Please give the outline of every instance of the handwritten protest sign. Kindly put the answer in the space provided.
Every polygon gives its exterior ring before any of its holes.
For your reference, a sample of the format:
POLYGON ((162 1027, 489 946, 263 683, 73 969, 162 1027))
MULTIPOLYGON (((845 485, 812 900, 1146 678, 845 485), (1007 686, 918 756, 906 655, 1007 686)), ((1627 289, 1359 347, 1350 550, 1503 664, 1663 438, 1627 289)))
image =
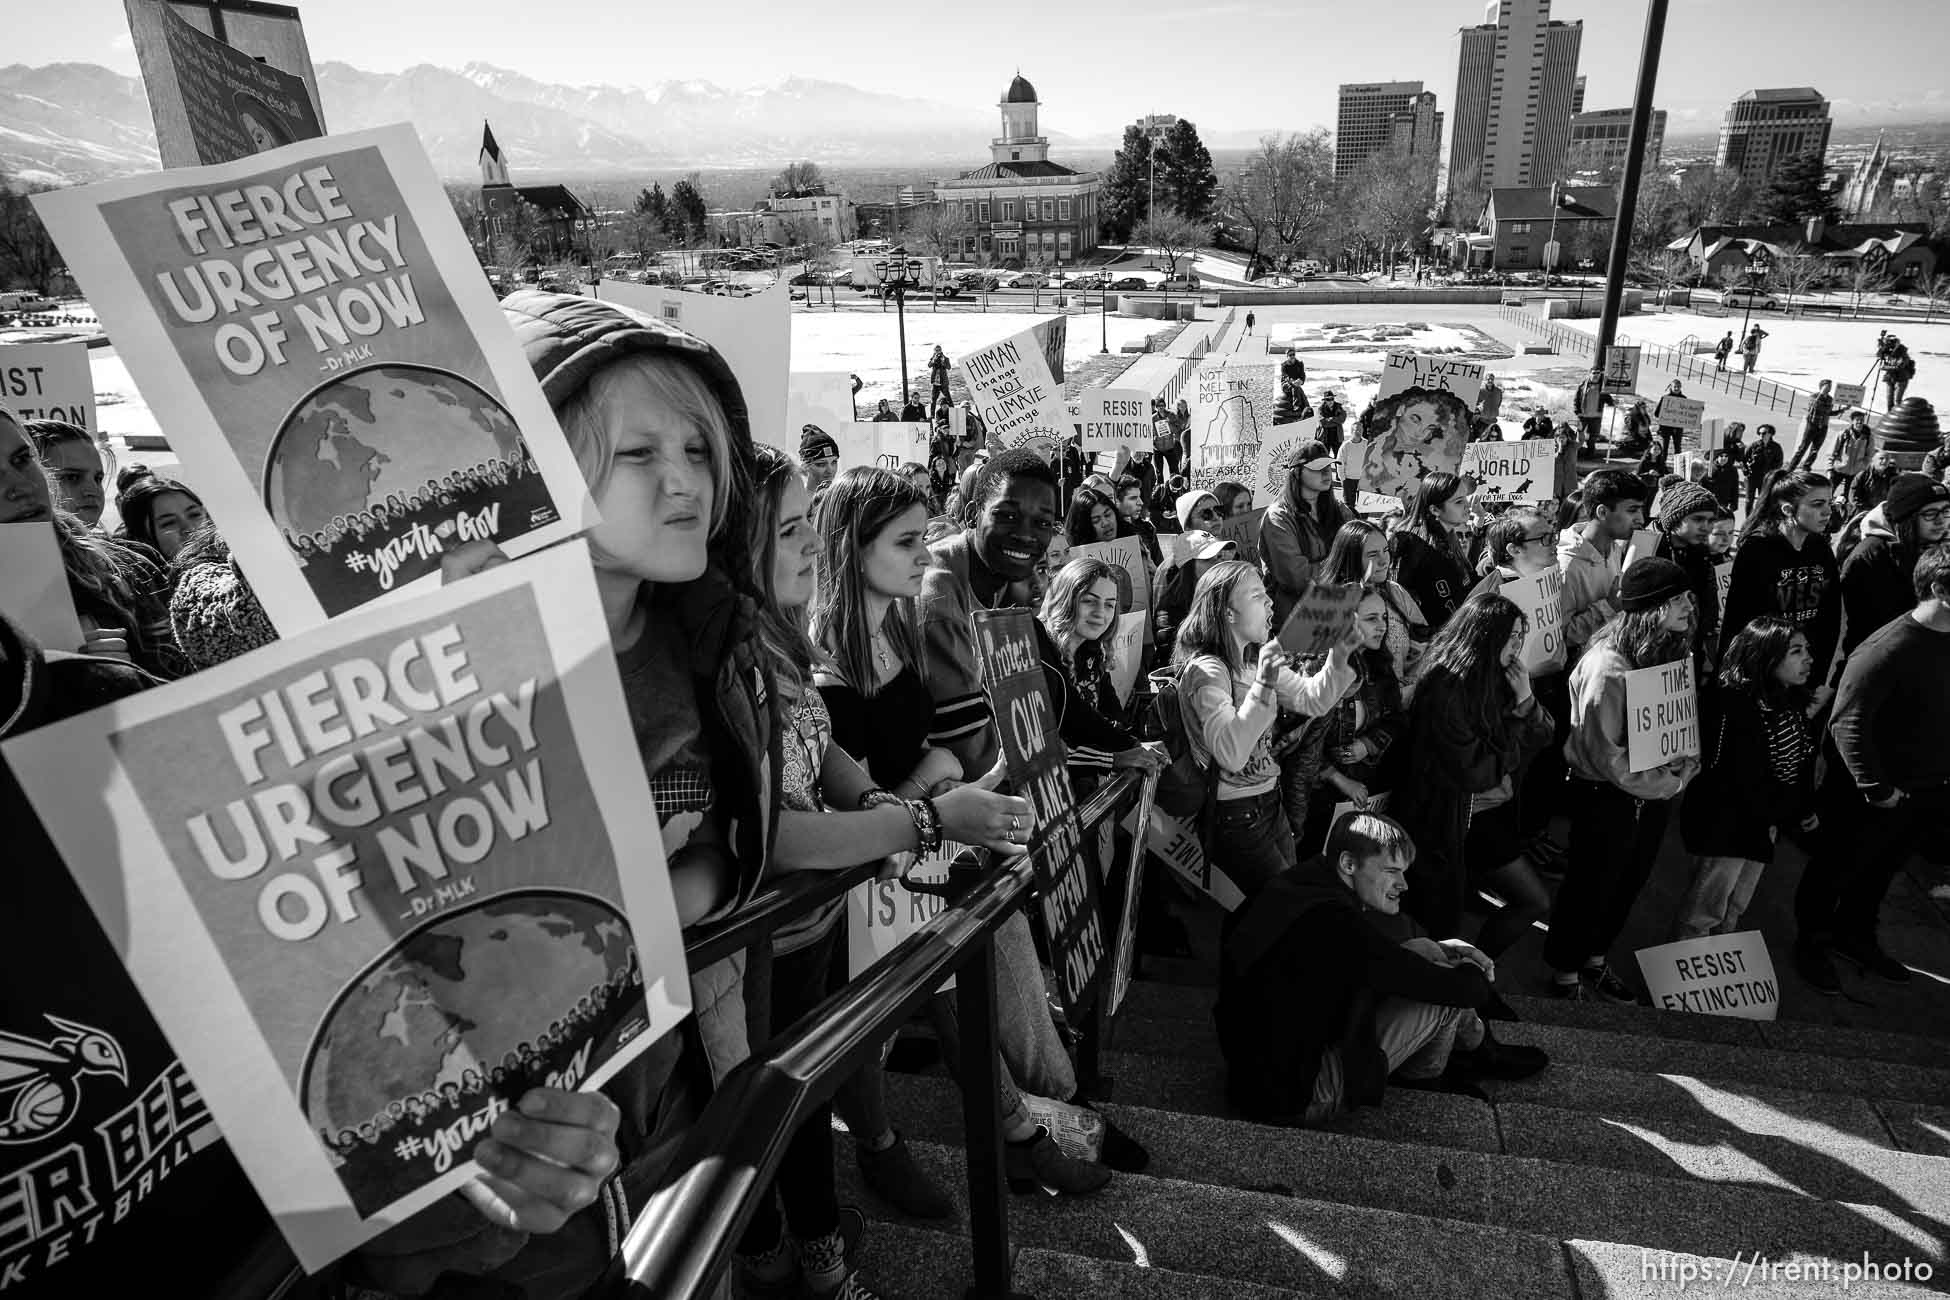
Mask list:
POLYGON ((1344 640, 1353 622, 1362 595, 1359 583, 1337 584, 1314 582, 1303 592, 1278 635, 1279 644, 1292 655, 1303 658, 1324 655, 1344 640))
POLYGON ((1629 568, 1640 560, 1655 557, 1661 540, 1661 534, 1655 529, 1636 529, 1632 534, 1627 543, 1620 571, 1629 568))
POLYGON ((1202 848, 1196 826, 1173 817, 1156 807, 1150 807, 1148 821, 1140 817, 1140 810, 1135 808, 1125 816, 1122 825, 1135 836, 1141 831, 1148 850, 1186 883, 1213 898, 1227 911, 1235 910, 1245 901, 1243 892, 1222 869, 1208 859, 1202 848))
POLYGON ((1405 508, 1402 500, 1396 496, 1364 491, 1357 494, 1356 501, 1356 512, 1364 516, 1394 514, 1402 513, 1405 508))
POLYGON ((1668 394, 1660 397, 1656 418, 1659 426, 1679 428, 1682 432, 1700 433, 1704 419, 1705 401, 1697 399, 1691 399, 1668 394))
POLYGON ((1657 1009, 1757 1020, 1776 1020, 1779 1007, 1779 986, 1763 934, 1756 930, 1681 941, 1640 950, 1636 954, 1652 1005, 1657 1009))
POLYGON ((62 342, 0 345, 0 403, 21 420, 50 419, 67 421, 93 434, 99 431, 87 344, 82 339, 62 342))
POLYGON ((1081 450, 1087 455, 1098 453, 1113 454, 1122 447, 1149 449, 1152 435, 1148 395, 1141 389, 1088 388, 1079 395, 1079 416, 1081 423, 1081 450))
POLYGON ((1193 447, 1192 487, 1207 490, 1224 481, 1235 481, 1258 491, 1262 444, 1273 432, 1272 418, 1277 396, 1277 363, 1230 353, 1205 357, 1198 365, 1185 393, 1190 410, 1193 447))
POLYGON ((1629 394, 1637 391, 1642 349, 1638 346, 1613 345, 1606 350, 1603 369, 1602 388, 1604 392, 1629 394))
POLYGON ((1713 570, 1719 608, 1725 610, 1733 570, 1733 563, 1731 557, 1727 556, 1714 561, 1713 570))
POLYGON ((83 634, 69 589, 67 575, 53 525, 47 521, 0 523, 0 609, 44 648, 59 651, 76 651, 82 647, 83 634))
POLYGON ((1144 610, 1120 614, 1108 643, 1109 671, 1113 687, 1120 702, 1128 704, 1135 684, 1148 617, 1144 610))
POLYGON ((926 464, 929 456, 929 426, 921 422, 863 421, 822 427, 833 437, 839 450, 839 465, 841 470, 859 467, 877 467, 895 471, 904 463, 926 464))
MULTIPOLYGON (((1003 448, 1032 446, 1047 458, 1054 459, 1058 447, 1073 433, 1073 421, 1063 405, 1060 382, 1053 376, 1045 348, 1048 333, 1040 334, 1032 328, 962 357, 958 367, 992 443, 1003 448)), ((1056 364, 1061 365, 1060 344, 1056 364)))
POLYGON ((732 370, 746 404, 754 437, 798 457, 799 426, 788 418, 788 399, 791 341, 790 289, 783 279, 748 297, 690 292, 664 286, 605 280, 600 287, 601 298, 671 323, 711 343, 732 370))
POLYGON ((1866 385, 1858 383, 1845 383, 1837 382, 1832 385, 1831 394, 1836 408, 1840 411, 1852 406, 1863 406, 1866 394, 1866 385))
POLYGON ((1487 441, 1466 444, 1460 472, 1477 483, 1476 499, 1481 502, 1531 502, 1552 497, 1557 445, 1552 439, 1535 439, 1515 442, 1487 441))
POLYGON ((977 610, 974 615, 977 650, 1011 788, 1033 805, 1033 831, 1030 849, 1041 891, 1038 911, 1067 1020, 1078 1024, 1098 993, 1104 974, 1105 947, 1097 878, 1087 855, 1079 852, 1081 836, 1065 758, 1036 645, 1032 613, 1027 610, 977 610))
POLYGON ((1281 489, 1289 472, 1293 457, 1305 444, 1319 440, 1319 421, 1317 416, 1310 416, 1302 420, 1278 426, 1262 441, 1255 482, 1257 490, 1273 496, 1281 489))
POLYGON ((191 25, 163 0, 126 0, 125 5, 133 42, 156 129, 159 154, 165 168, 225 163, 324 134, 323 126, 303 78, 259 61, 191 25))
POLYGON ((36 195, 33 200, 207 504, 274 625, 284 636, 383 598, 436 585, 441 555, 467 541, 488 540, 517 556, 586 529, 597 518, 580 472, 514 333, 510 329, 412 127, 402 125, 301 143, 221 166, 139 176, 36 195))
MULTIPOLYGON (((1146 859, 1149 820, 1153 810, 1158 774, 1146 775, 1133 811, 1137 823, 1130 835, 1130 851, 1124 871, 1122 899, 1115 938, 1116 949, 1106 1015, 1115 1017, 1128 991, 1133 971, 1146 859)), ((1108 839, 1112 823, 1106 820, 1104 830, 1108 839)))
POLYGON ((1400 351, 1386 356, 1361 471, 1361 486, 1372 492, 1405 497, 1415 492, 1424 476, 1433 471, 1457 472, 1468 444, 1485 371, 1482 364, 1400 351))
POLYGON ((1628 731, 1628 762, 1631 772, 1641 772, 1658 768, 1678 758, 1700 756, 1701 744, 1692 660, 1688 657, 1672 663, 1629 671, 1624 674, 1628 731))
POLYGON ((1266 513, 1266 507, 1258 507, 1241 515, 1231 516, 1214 525, 1210 531, 1221 540, 1234 542, 1239 547, 1239 558, 1257 566, 1260 560, 1260 550, 1259 543, 1266 513))
POLYGON ((262 1199, 306 1268, 313 1270, 479 1176, 471 1154, 493 1120, 533 1087, 596 1088, 687 1014, 690 990, 655 810, 640 763, 614 761, 637 750, 585 544, 580 539, 419 597, 348 616, 211 669, 9 741, 3 753, 262 1199))
POLYGON ((1145 559, 1141 539, 1133 536, 1102 542, 1080 544, 1070 548, 1069 559, 1094 558, 1101 560, 1110 566, 1117 581, 1120 614, 1149 608, 1151 604, 1145 559))
POLYGON ((1516 604, 1527 619, 1527 632, 1522 652, 1522 665, 1533 677, 1562 671, 1566 662, 1566 650, 1562 626, 1562 578, 1560 570, 1553 565, 1536 574, 1504 582, 1498 593, 1516 604))
MULTIPOLYGON (((855 887, 848 895, 849 972, 855 979, 938 916, 947 903, 940 895, 907 890, 898 879, 869 881, 855 887)), ((951 863, 961 854, 974 851, 945 840, 936 852, 906 870, 903 875, 921 884, 940 885, 947 883, 951 863)), ((951 990, 956 983, 951 975, 936 992, 951 990)))

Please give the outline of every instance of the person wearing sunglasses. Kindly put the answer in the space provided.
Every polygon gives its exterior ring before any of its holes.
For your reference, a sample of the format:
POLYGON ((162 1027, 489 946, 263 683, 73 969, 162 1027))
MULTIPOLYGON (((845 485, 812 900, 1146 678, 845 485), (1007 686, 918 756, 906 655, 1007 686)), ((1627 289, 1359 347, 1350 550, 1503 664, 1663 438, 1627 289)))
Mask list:
POLYGON ((1903 473, 1897 477, 1884 502, 1867 514, 1862 523, 1862 536, 1841 565, 1840 582, 1844 617, 1841 646, 1844 657, 1877 630, 1915 607, 1913 572, 1920 553, 1950 537, 1950 487, 1919 473, 1903 473))
POLYGON ((1262 524, 1259 543, 1263 578, 1273 604, 1273 626, 1279 629, 1312 581, 1347 515, 1335 497, 1334 489, 1341 467, 1323 442, 1311 440, 1301 444, 1287 460, 1287 472, 1277 501, 1269 508, 1262 524))
POLYGON ((1225 519, 1225 515, 1216 496, 1210 491, 1199 489, 1183 493, 1176 500, 1175 511, 1182 532, 1209 531, 1225 519))

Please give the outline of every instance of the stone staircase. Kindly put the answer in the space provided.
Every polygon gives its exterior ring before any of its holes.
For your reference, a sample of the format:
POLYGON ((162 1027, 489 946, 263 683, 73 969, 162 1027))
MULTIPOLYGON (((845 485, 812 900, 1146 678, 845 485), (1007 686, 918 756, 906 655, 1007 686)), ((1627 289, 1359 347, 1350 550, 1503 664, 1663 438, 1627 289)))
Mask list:
MULTIPOLYGON (((1681 1295, 1681 1264, 1689 1266, 1686 1294, 1722 1287, 1748 1297, 1908 1297, 1950 1293, 1950 1051, 1926 1037, 1784 1021, 1765 1023, 1511 996, 1523 1022, 1495 1026, 1502 1039, 1544 1047, 1554 1064, 1530 1081, 1485 1085, 1492 1102, 1391 1088, 1384 1108, 1357 1111, 1329 1132, 1263 1127, 1228 1116, 1207 987, 1144 978, 1134 984, 1102 1071, 1114 1084, 1103 1110, 1152 1152, 1146 1175, 1119 1175, 1102 1194, 1074 1200, 1011 1197, 1016 1290, 1048 1300, 1087 1297, 1464 1297, 1584 1300, 1681 1295), (1843 1281, 1841 1266, 1911 1262, 1909 1281, 1843 1281)), ((838 1142, 843 1197, 872 1218, 860 1262, 888 1298, 960 1297, 970 1278, 965 1203, 959 1223, 900 1222, 859 1183, 846 1141, 838 1142)), ((965 1199, 959 1094, 940 1073, 888 1076, 895 1121, 941 1184, 965 1199)), ((1199 979, 1189 963, 1152 963, 1152 974, 1199 979)))

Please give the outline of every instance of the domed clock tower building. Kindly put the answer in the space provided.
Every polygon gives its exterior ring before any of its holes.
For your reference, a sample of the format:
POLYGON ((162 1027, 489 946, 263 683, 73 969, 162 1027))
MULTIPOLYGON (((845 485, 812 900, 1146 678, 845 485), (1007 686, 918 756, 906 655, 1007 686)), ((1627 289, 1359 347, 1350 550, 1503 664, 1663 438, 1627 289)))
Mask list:
POLYGON ((991 141, 991 163, 935 186, 938 200, 961 207, 962 229, 958 258, 982 264, 1014 267, 1072 264, 1097 248, 1099 173, 1080 172, 1049 159, 1049 140, 1039 132, 1040 99, 1034 86, 1018 73, 1000 100, 1001 135, 991 141))

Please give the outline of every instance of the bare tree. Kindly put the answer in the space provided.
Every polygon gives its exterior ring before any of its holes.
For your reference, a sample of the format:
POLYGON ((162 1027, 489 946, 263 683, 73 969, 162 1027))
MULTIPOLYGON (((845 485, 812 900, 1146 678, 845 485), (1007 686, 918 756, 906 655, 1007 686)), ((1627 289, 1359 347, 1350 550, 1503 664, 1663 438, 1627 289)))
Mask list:
POLYGON ((1154 248, 1167 259, 1167 277, 1176 278, 1178 260, 1197 251, 1209 236, 1208 226, 1176 211, 1161 207, 1158 212, 1138 225, 1133 233, 1133 243, 1154 248))
POLYGON ((1859 262, 1848 274, 1846 282, 1853 296, 1853 314, 1859 318, 1862 301, 1865 296, 1884 291, 1891 286, 1892 280, 1883 265, 1870 263, 1866 259, 1859 262))
POLYGON ((42 223, 29 198, 32 188, 16 192, 10 188, 4 173, 0 173, 0 288, 23 283, 44 296, 51 294, 58 269, 63 265, 54 243, 42 223))
POLYGON ((961 202, 954 200, 937 200, 921 207, 912 224, 919 234, 913 242, 920 250, 945 259, 955 259, 962 256, 965 242, 977 229, 965 216, 961 202))
POLYGON ((1771 286, 1780 288, 1786 295, 1786 305, 1791 307, 1796 294, 1807 292, 1828 278, 1830 269, 1821 257, 1805 245, 1798 245, 1775 259, 1769 278, 1771 286))
POLYGON ((825 193, 825 182, 818 165, 814 162, 803 160, 787 164, 771 181, 772 194, 779 197, 802 197, 810 195, 821 195, 825 193))
POLYGON ((1692 258, 1682 250, 1660 248, 1650 254, 1634 254, 1631 263, 1631 270, 1640 278, 1660 285, 1662 305, 1670 299, 1670 291, 1676 282, 1688 276, 1693 270, 1692 258))
POLYGON ((1926 323, 1933 319, 1935 311, 1940 304, 1950 310, 1950 274, 1936 274, 1924 285, 1923 290, 1926 302, 1926 323))
POLYGON ((1411 156, 1398 149, 1389 149, 1366 158, 1340 189, 1341 207, 1346 228, 1364 249, 1384 254, 1391 269, 1400 249, 1419 245, 1431 219, 1435 202, 1436 161, 1429 156, 1411 156))
POLYGON ((1263 256, 1269 253, 1281 269, 1289 268, 1294 257, 1307 251, 1309 241, 1318 233, 1332 208, 1334 191, 1333 156, 1328 132, 1323 127, 1307 133, 1262 137, 1258 152, 1234 175, 1221 196, 1221 215, 1246 227, 1252 237, 1246 278, 1251 279, 1263 256))
POLYGON ((540 224, 539 214, 531 204, 517 198, 508 204, 498 205, 489 217, 487 246, 495 264, 510 273, 516 273, 534 257, 540 224))
POLYGON ((487 254, 486 240, 484 236, 484 215, 478 186, 469 184, 447 184, 445 190, 455 215, 478 259, 485 262, 487 254))

